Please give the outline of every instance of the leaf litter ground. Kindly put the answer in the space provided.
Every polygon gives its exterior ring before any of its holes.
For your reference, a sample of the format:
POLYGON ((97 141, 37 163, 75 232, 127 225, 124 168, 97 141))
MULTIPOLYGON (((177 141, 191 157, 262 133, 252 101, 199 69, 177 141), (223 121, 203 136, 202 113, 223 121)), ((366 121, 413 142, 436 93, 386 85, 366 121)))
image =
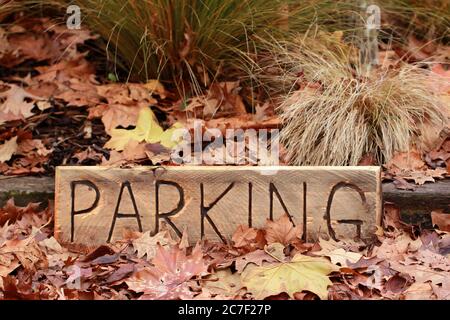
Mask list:
MULTIPOLYGON (((433 222, 440 230, 422 230, 403 224, 398 218, 398 208, 386 206, 385 231, 379 231, 376 241, 366 244, 355 241, 334 242, 322 239, 312 243, 302 242, 299 230, 291 225, 287 218, 267 222, 265 229, 259 230, 240 226, 227 244, 203 242, 190 246, 186 236, 179 240, 173 240, 167 230, 152 237, 149 233, 125 232, 123 241, 99 247, 90 252, 70 252, 55 240, 52 233, 52 209, 32 203, 22 209, 10 201, 0 211, 0 297, 6 299, 318 299, 448 299, 450 295, 449 268, 450 240, 448 215, 442 212, 432 212, 433 222)), ((30 19, 0 29, 0 172, 4 175, 52 175, 56 166, 69 164, 130 166, 145 164, 171 164, 164 135, 173 126, 188 126, 198 119, 204 128, 276 128, 280 124, 270 101, 259 101, 255 110, 249 107, 247 92, 237 81, 213 83, 203 95, 180 99, 156 79, 145 83, 119 83, 108 80, 107 70, 88 49, 96 36, 85 30, 75 32, 56 26, 48 19, 30 19), (138 125, 141 114, 152 121, 146 121, 151 127, 138 125)), ((444 130, 438 143, 424 152, 399 153, 386 165, 384 178, 393 181, 399 189, 414 189, 419 185, 442 179, 450 173, 450 130, 444 130)), ((450 78, 445 64, 438 64, 432 70, 446 79, 450 78)), ((437 88, 448 102, 450 94, 450 85, 437 88)), ((449 47, 438 47, 440 55, 449 58, 449 47)), ((367 156, 360 164, 372 164, 373 160, 367 156)), ((395 56, 395 51, 381 53, 395 56)))

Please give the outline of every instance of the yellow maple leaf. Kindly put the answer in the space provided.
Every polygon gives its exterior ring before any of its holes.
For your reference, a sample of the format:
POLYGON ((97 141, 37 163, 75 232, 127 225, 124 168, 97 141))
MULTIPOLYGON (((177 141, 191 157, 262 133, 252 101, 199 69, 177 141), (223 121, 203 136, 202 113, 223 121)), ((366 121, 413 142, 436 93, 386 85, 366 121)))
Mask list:
POLYGON ((111 139, 105 144, 105 148, 113 149, 119 151, 123 151, 128 143, 133 140, 139 142, 144 141, 148 143, 158 143, 167 148, 172 148, 178 144, 178 140, 172 138, 175 131, 183 126, 179 123, 176 123, 170 128, 164 131, 157 121, 155 116, 151 109, 147 108, 142 108, 139 113, 136 128, 131 130, 121 129, 111 129, 111 139))
POLYGON ((248 291, 252 293, 256 299, 261 299, 284 292, 293 297, 296 292, 307 290, 316 294, 322 299, 327 299, 328 293, 327 287, 332 284, 327 275, 336 269, 327 259, 319 257, 313 257, 297 254, 290 262, 273 264, 265 266, 261 266, 249 265, 244 271, 241 276, 242 283, 246 287, 248 291))

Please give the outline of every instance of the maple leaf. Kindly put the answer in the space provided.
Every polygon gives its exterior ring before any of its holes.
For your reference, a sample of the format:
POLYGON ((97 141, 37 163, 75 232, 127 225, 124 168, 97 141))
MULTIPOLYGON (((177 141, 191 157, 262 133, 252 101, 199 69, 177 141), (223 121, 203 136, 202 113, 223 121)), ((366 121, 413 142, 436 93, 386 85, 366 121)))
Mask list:
POLYGON ((438 211, 434 211, 431 213, 432 223, 432 224, 437 226, 440 230, 450 232, 450 214, 446 213, 444 213, 442 209, 438 211))
POLYGON ((330 258, 332 263, 336 265, 341 265, 339 266, 345 267, 349 264, 353 264, 359 261, 363 256, 359 253, 346 250, 340 246, 339 248, 339 243, 332 240, 328 241, 319 238, 319 244, 322 250, 314 252, 315 255, 326 256, 330 258))
POLYGON ((361 259, 362 255, 358 253, 347 251, 346 252, 343 248, 339 248, 329 252, 325 253, 319 252, 315 252, 315 254, 319 255, 328 256, 331 260, 332 263, 337 265, 338 264, 343 267, 346 266, 349 262, 351 263, 355 263, 361 259))
POLYGON ((140 258, 146 256, 147 260, 152 260, 155 256, 157 252, 158 245, 162 247, 167 247, 171 245, 175 245, 177 243, 172 239, 167 231, 160 232, 154 236, 150 236, 150 231, 148 231, 144 233, 143 232, 142 236, 132 241, 133 247, 137 253, 137 257, 140 258))
MULTIPOLYGON (((34 100, 43 99, 39 97, 29 93, 22 88, 17 85, 13 84, 8 84, 9 88, 6 91, 0 92, 0 100, 4 100, 3 103, 0 103, 0 124, 1 124, 7 121, 18 120, 22 120, 29 117, 33 115, 31 111, 34 106, 34 100), (31 98, 31 102, 27 101, 31 98)), ((2 84, 0 81, 0 85, 2 84)))
POLYGON ((172 137, 176 129, 183 127, 178 123, 174 124, 170 129, 164 131, 158 123, 155 116, 150 108, 142 108, 139 113, 136 128, 132 130, 120 129, 111 129, 111 139, 105 144, 105 148, 113 149, 121 152, 129 142, 133 140, 139 142, 145 141, 149 143, 160 143, 163 147, 171 148, 177 145, 177 141, 173 141, 172 137))
POLYGON ((0 257, 7 255, 14 255, 22 266, 27 270, 33 271, 40 266, 42 267, 47 264, 47 261, 45 255, 39 247, 34 239, 31 235, 30 237, 22 240, 7 240, 0 248, 0 257))
POLYGON ((403 260, 405 255, 409 252, 415 252, 419 249, 422 244, 420 239, 413 240, 408 234, 403 233, 395 238, 387 238, 383 240, 382 244, 378 247, 374 247, 373 254, 380 258, 385 259, 391 261, 396 261, 403 260))
POLYGON ((300 226, 295 227, 287 215, 283 215, 275 221, 267 220, 266 223, 265 230, 266 234, 265 236, 268 243, 280 243, 286 246, 300 240, 301 228, 300 226))
POLYGON ((396 153, 392 158, 385 166, 391 173, 395 174, 399 174, 403 172, 413 171, 420 170, 426 168, 426 163, 422 159, 420 153, 413 149, 409 152, 404 152, 396 153))
POLYGON ((285 251, 285 246, 280 243, 275 242, 277 243, 272 243, 270 244, 265 246, 264 251, 276 260, 280 262, 285 262, 286 260, 287 259, 284 251, 285 251))
POLYGON ((203 254, 200 246, 198 245, 194 248, 191 255, 187 256, 179 247, 175 246, 169 249, 164 249, 162 246, 158 245, 156 254, 152 262, 154 266, 139 271, 125 281, 129 288, 137 293, 144 292, 143 299, 187 299, 192 298, 193 293, 189 288, 189 280, 197 276, 204 276, 208 274, 208 267, 203 258, 203 254))
POLYGON ((0 145, 0 163, 2 163, 10 160, 13 154, 16 153, 18 147, 17 140, 17 136, 7 141, 2 145, 0 145))
POLYGON ((248 252, 263 248, 266 242, 264 238, 264 234, 262 230, 258 230, 249 227, 245 225, 239 225, 232 237, 233 245, 236 249, 237 248, 243 249, 248 252))
POLYGON ((274 257, 270 255, 264 250, 256 250, 251 252, 244 255, 240 256, 235 259, 235 266, 236 270, 240 273, 250 264, 254 264, 258 266, 262 266, 264 262, 267 262, 272 263, 277 261, 274 257))
POLYGON ((291 297, 296 293, 305 290, 314 293, 322 299, 327 299, 328 293, 327 287, 333 284, 327 275, 331 273, 336 268, 327 259, 323 258, 306 256, 298 253, 290 262, 273 264, 266 266, 248 266, 242 274, 241 279, 244 286, 246 286, 247 290, 253 294, 256 299, 262 299, 285 292, 291 297))
POLYGON ((202 288, 206 288, 210 294, 217 295, 221 295, 221 297, 227 297, 234 298, 243 290, 243 286, 241 282, 241 276, 237 273, 232 273, 230 269, 226 269, 224 270, 220 270, 213 274, 205 278, 207 280, 202 288))
POLYGON ((89 109, 89 117, 90 119, 101 116, 101 119, 105 127, 106 133, 110 134, 112 130, 120 126, 125 128, 136 124, 138 118, 139 112, 139 108, 133 106, 129 106, 118 104, 101 104, 96 106, 89 109))
POLYGON ((18 146, 17 154, 22 155, 26 155, 31 154, 34 152, 39 156, 46 156, 52 153, 54 149, 47 149, 43 143, 42 140, 38 139, 27 139, 21 141, 18 146))
POLYGON ((93 159, 91 160, 97 161, 101 160, 101 159, 103 155, 100 153, 94 150, 89 146, 88 148, 82 151, 73 154, 72 158, 74 158, 78 160, 77 163, 79 163, 79 164, 86 160, 93 159))

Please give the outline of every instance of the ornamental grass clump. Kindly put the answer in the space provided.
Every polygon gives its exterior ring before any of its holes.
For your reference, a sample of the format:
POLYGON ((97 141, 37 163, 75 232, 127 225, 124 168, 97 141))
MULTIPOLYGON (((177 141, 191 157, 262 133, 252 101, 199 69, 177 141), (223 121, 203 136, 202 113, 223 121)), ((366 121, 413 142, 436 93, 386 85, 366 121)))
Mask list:
POLYGON ((278 108, 283 125, 281 139, 291 163, 295 165, 357 165, 364 156, 369 155, 379 163, 383 163, 391 158, 395 151, 407 151, 413 143, 419 143, 426 126, 441 128, 446 120, 443 111, 444 105, 431 88, 434 80, 429 70, 412 65, 404 65, 400 67, 376 68, 368 72, 366 67, 359 63, 358 50, 346 45, 303 38, 293 43, 279 43, 273 50, 274 61, 278 69, 286 71, 275 78, 287 88, 287 83, 291 83, 291 90, 282 101, 278 108))
POLYGON ((241 68, 245 54, 258 52, 259 43, 254 39, 272 36, 278 39, 288 39, 293 32, 306 32, 313 24, 322 23, 331 29, 340 29, 342 25, 332 16, 341 5, 333 0, 277 0, 271 1, 261 0, 88 0, 0 0, 6 3, 1 10, 12 12, 23 11, 28 15, 51 12, 53 18, 59 12, 62 24, 67 17, 66 10, 69 5, 74 4, 80 7, 82 26, 101 36, 108 59, 115 66, 119 80, 145 81, 151 79, 158 79, 174 84, 179 88, 197 92, 217 78, 231 78, 241 74, 241 68))

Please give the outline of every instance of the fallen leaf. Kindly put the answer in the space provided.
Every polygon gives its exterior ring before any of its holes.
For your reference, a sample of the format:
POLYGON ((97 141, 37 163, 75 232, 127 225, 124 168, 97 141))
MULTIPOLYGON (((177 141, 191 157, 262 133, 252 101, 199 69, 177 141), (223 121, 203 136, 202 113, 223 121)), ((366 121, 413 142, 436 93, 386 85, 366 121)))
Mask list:
POLYGON ((266 233, 265 236, 268 244, 275 243, 280 243, 286 246, 300 240, 300 237, 302 230, 300 226, 295 227, 287 215, 283 215, 275 221, 267 220, 266 225, 264 229, 266 233))
POLYGON ((327 299, 328 293, 327 287, 333 284, 327 275, 334 271, 334 266, 324 258, 313 257, 297 254, 290 262, 273 264, 266 266, 248 266, 242 274, 241 279, 244 286, 246 286, 248 291, 252 293, 255 299, 263 299, 270 296, 285 292, 292 298, 296 292, 300 292, 306 290, 316 294, 322 299, 327 299))
POLYGON ((17 136, 16 136, 7 141, 2 145, 0 145, 0 163, 2 163, 10 160, 12 156, 16 153, 18 147, 17 140, 17 136))
POLYGON ((252 264, 259 266, 262 266, 264 262, 272 263, 277 261, 277 260, 268 254, 267 254, 265 250, 256 250, 241 256, 237 257, 235 261, 235 266, 236 270, 240 273, 242 273, 247 266, 247 265, 252 264))
POLYGON ((407 300, 428 300, 432 299, 433 294, 433 290, 430 284, 428 283, 413 283, 403 294, 404 299, 407 300))
POLYGON ((100 104, 96 106, 89 109, 89 119, 100 117, 105 127, 106 133, 110 134, 112 130, 120 126, 125 128, 136 125, 138 118, 139 112, 139 108, 134 106, 129 106, 117 104, 100 104))
POLYGON ((167 95, 167 92, 164 87, 158 80, 154 79, 150 80, 149 80, 143 85, 149 92, 150 90, 150 94, 156 93, 157 94, 163 99, 165 99, 167 95))
POLYGON ((211 294, 216 295, 221 295, 226 297, 235 298, 243 288, 240 275, 237 273, 232 273, 230 269, 226 269, 224 270, 220 270, 213 274, 205 278, 205 283, 204 288, 207 288, 211 294))
POLYGON ((354 252, 346 251, 342 248, 338 248, 329 252, 321 252, 323 251, 314 252, 315 255, 319 255, 326 256, 330 258, 332 263, 336 265, 339 265, 343 267, 348 266, 349 263, 352 264, 356 263, 358 261, 362 258, 362 255, 358 253, 354 252))
POLYGON ((444 213, 442 209, 438 211, 433 211, 431 214, 432 224, 438 227, 439 229, 440 230, 450 232, 450 214, 446 213, 444 213))
POLYGON ((264 233, 262 230, 258 230, 249 227, 245 225, 239 225, 236 230, 232 236, 233 246, 236 248, 244 249, 247 252, 253 251, 257 249, 263 249, 266 242, 264 238, 264 233))
POLYGON ((158 232, 155 236, 151 236, 150 231, 148 231, 144 233, 140 237, 132 241, 133 247, 135 250, 138 258, 143 258, 145 255, 147 260, 152 260, 155 256, 157 252, 158 246, 164 247, 168 247, 177 243, 172 239, 167 231, 158 232))
MULTIPOLYGON (((13 84, 7 84, 9 88, 2 92, 1 90, 0 91, 0 125, 8 121, 17 120, 23 120, 33 115, 31 111, 33 109, 35 101, 41 98, 29 93, 21 87, 17 85, 13 84), (4 103, 1 103, 2 99, 4 103)), ((0 81, 0 89, 1 89, 2 83, 0 81)))
POLYGON ((421 155, 418 151, 413 149, 409 152, 396 153, 389 162, 385 165, 388 170, 394 174, 398 174, 407 171, 414 171, 421 170, 426 168, 426 164, 422 159, 421 155))
POLYGON ((156 120, 156 118, 150 108, 144 108, 140 110, 137 123, 136 128, 132 130, 120 129, 111 129, 111 139, 105 144, 105 148, 113 149, 121 152, 129 142, 133 140, 139 142, 145 141, 149 143, 159 143, 165 147, 170 148, 174 147, 177 143, 177 141, 173 141, 172 137, 176 129, 183 127, 178 123, 174 124, 170 129, 164 131, 160 126, 156 120))
POLYGON ((136 273, 125 281, 129 288, 134 291, 144 293, 143 299, 188 299, 192 298, 194 294, 189 288, 188 280, 196 276, 206 276, 208 273, 208 266, 204 260, 201 247, 196 245, 191 255, 187 256, 182 250, 175 246, 170 249, 165 249, 158 245, 157 252, 152 262, 154 266, 146 268, 136 273))

